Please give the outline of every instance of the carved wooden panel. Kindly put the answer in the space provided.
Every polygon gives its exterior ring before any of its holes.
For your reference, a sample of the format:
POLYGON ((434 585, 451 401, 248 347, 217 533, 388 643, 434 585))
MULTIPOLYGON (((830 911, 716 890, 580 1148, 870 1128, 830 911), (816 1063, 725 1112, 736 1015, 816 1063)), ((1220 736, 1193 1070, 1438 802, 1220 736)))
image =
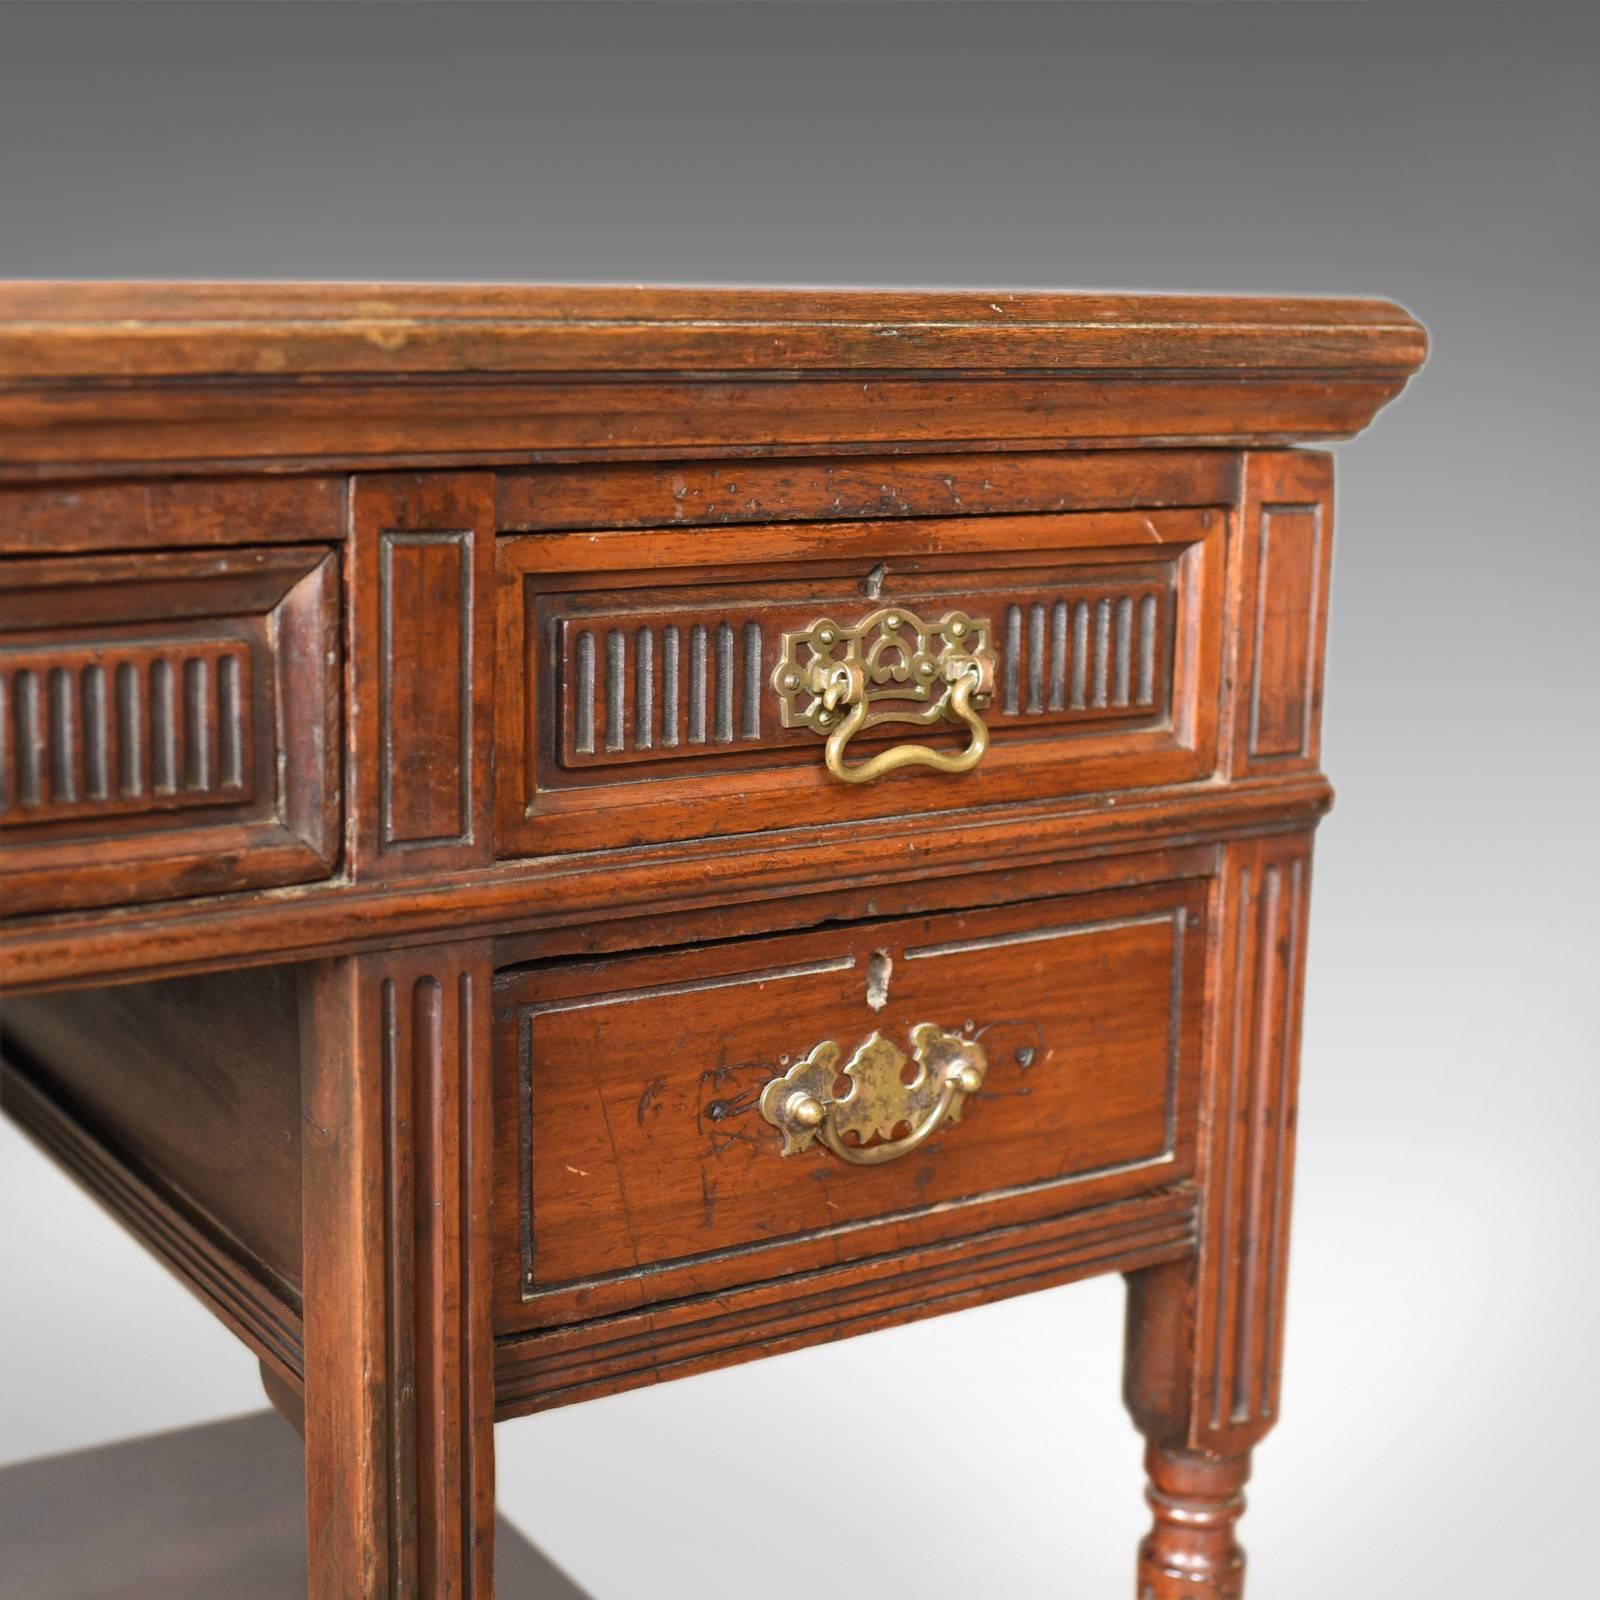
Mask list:
POLYGON ((1206 1199, 1195 1258, 1134 1275, 1128 1281, 1128 1358, 1124 1393, 1134 1417, 1152 1445, 1167 1451, 1203 1451, 1211 1456, 1242 1456, 1277 1420, 1288 1253, 1310 868, 1310 834, 1283 834, 1227 844, 1209 901, 1214 932, 1208 988, 1214 999, 1206 1049, 1198 1175, 1206 1199))
POLYGON ((1240 619, 1236 638, 1239 696, 1235 707, 1234 770, 1263 773, 1316 767, 1320 754, 1321 679, 1324 650, 1332 531, 1331 461, 1324 454, 1255 453, 1247 457, 1241 521, 1240 619))
POLYGON ((46 646, 0 654, 0 824, 53 821, 86 815, 107 816, 247 800, 254 792, 255 703, 251 683, 251 653, 248 640, 209 638, 201 633, 70 650, 46 646))
POLYGON ((493 1410, 488 1215, 491 1191, 488 996, 490 946, 479 942, 339 959, 306 966, 302 979, 303 1183, 306 1214, 319 1220, 305 1240, 306 1443, 328 1464, 308 1485, 311 1592, 333 1596, 455 1596, 462 1600, 491 1600, 494 1509, 493 1410))
POLYGON ((350 597, 352 648, 357 875, 394 875, 487 860, 491 849, 490 728, 494 667, 492 647, 493 491, 490 476, 442 474, 357 478, 354 491, 354 573, 350 597))
POLYGON ((1306 927, 1309 907, 1310 839, 1296 835, 1233 845, 1227 853, 1218 902, 1223 980, 1210 1082, 1210 1136, 1204 1160, 1208 1193, 1196 1309, 1193 1443, 1225 1453, 1247 1447, 1275 1421, 1281 1367, 1306 927))
MULTIPOLYGON (((677 535, 555 534, 502 540, 502 685, 499 726, 502 853, 546 852, 786 825, 803 806, 837 819, 1184 780, 1213 770, 1223 514, 1205 509, 688 531, 677 535), (849 789, 825 774, 821 739, 807 727, 783 728, 773 676, 786 634, 803 632, 824 615, 846 626, 880 604, 902 604, 927 620, 957 609, 985 618, 998 662, 993 702, 985 712, 993 745, 979 768, 958 778, 914 772, 849 789)), ((861 745, 885 745, 906 734, 888 724, 861 735, 861 745)), ((918 736, 959 749, 958 730, 935 727, 918 736)))
MULTIPOLYGON (((669 590, 630 595, 625 607, 577 596, 554 599, 547 610, 555 637, 561 687, 559 764, 568 770, 697 756, 728 747, 765 752, 786 747, 815 752, 815 737, 806 729, 782 729, 770 679, 784 633, 804 631, 821 614, 845 617, 863 608, 858 588, 815 589, 804 602, 751 600, 746 590, 684 604, 669 590)), ((1176 603, 1177 559, 1169 558, 1127 571, 1099 570, 1091 581, 1063 581, 1047 586, 920 586, 899 595, 928 617, 957 606, 991 617, 999 666, 991 721, 1000 729, 1019 717, 1036 726, 1136 719, 1147 727, 1164 724, 1171 704, 1172 629, 1176 603)))
POLYGON ((502 1326, 551 1325, 990 1228, 1036 1220, 1181 1180, 1189 1172, 1205 946, 1202 885, 1191 883, 885 922, 670 954, 540 968, 497 980, 497 1279, 502 1326), (846 1057, 875 1033, 901 1049, 923 1022, 974 1040, 987 1055, 987 1077, 953 1123, 905 1158, 871 1167, 849 1166, 819 1145, 794 1156, 758 1107, 764 1087, 824 1040, 836 1041, 846 1057))
POLYGON ((0 635, 0 868, 11 910, 102 904, 122 898, 161 898, 324 876, 336 854, 338 673, 334 557, 320 549, 292 546, 266 550, 20 561, 9 566, 0 635))

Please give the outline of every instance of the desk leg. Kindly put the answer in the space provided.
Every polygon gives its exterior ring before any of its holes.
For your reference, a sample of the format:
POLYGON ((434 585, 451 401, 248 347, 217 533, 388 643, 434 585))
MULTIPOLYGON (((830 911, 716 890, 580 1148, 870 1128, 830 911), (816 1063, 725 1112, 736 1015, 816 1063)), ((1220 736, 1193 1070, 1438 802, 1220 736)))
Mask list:
POLYGON ((1214 1020, 1207 1049, 1198 1176, 1202 1194, 1199 1248, 1195 1257, 1130 1275, 1125 1391, 1128 1408, 1148 1441, 1147 1464, 1154 1525, 1139 1553, 1138 1600, 1234 1600, 1243 1593, 1244 1555, 1234 1536, 1253 1447, 1276 1422, 1279 1394, 1311 836, 1287 835, 1229 845, 1211 894, 1210 925, 1215 931, 1208 979, 1214 1020))
POLYGON ((305 1394, 310 1600, 493 1600, 493 1344, 487 1224, 492 1170, 489 1074, 490 945, 480 941, 335 959, 307 968, 302 991, 305 1394))

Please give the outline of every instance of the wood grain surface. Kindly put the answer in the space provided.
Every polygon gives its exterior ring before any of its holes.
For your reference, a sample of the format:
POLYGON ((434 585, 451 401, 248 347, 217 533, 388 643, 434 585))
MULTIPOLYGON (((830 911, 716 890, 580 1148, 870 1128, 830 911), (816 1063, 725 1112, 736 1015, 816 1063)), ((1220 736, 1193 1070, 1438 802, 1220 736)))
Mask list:
MULTIPOLYGON (((1146 1441, 1152 1529, 1139 1554, 1139 1600, 1240 1595, 1242 1484, 1279 1412, 1312 831, 1331 803, 1319 742, 1333 519, 1330 459, 1303 446, 1358 433, 1423 362, 1421 325, 1387 301, 1112 295, 463 286, 0 284, 0 988, 15 993, 5 1107, 257 1352, 273 1403, 304 1432, 310 1600, 493 1600, 493 1421, 1115 1270, 1129 1279, 1125 1400, 1146 1441), (884 606, 986 617, 996 663, 991 746, 966 774, 910 770, 854 787, 828 776, 820 737, 780 722, 783 636, 884 606), (764 1084, 818 1044, 903 1035, 924 1021, 984 1042, 990 1072, 960 1118, 901 1161, 863 1167, 818 1147, 789 1157, 755 1105, 764 1084)), ((210 1529, 173 1548, 200 1571, 237 1571, 210 1529)))

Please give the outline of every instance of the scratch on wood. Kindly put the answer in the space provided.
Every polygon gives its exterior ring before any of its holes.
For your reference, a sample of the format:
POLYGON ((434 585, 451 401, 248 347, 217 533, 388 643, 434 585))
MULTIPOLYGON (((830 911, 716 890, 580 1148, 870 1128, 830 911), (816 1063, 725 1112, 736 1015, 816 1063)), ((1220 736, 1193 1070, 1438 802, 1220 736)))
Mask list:
POLYGON ((639 1126, 644 1127, 648 1116, 660 1114, 662 1107, 656 1102, 656 1098, 666 1086, 666 1076, 662 1074, 652 1079, 645 1089, 638 1103, 636 1115, 639 1126))

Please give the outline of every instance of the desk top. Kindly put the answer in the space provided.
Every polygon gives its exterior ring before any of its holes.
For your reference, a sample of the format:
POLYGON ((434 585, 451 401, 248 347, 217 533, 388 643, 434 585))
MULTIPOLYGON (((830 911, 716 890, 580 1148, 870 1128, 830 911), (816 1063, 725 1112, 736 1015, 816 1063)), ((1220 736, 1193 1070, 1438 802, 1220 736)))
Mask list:
POLYGON ((221 471, 257 463, 288 467, 456 464, 845 449, 1284 444, 1349 436, 1362 429, 1424 360, 1427 336, 1407 312, 1387 301, 1140 295, 585 287, 0 283, 0 476, 18 479, 150 470, 221 471))
POLYGON ((1383 300, 991 292, 427 285, 0 283, 0 372, 13 379, 539 372, 946 370, 983 367, 1064 372, 1297 370, 1410 374, 1425 356, 1425 334, 1404 309, 1383 300))

